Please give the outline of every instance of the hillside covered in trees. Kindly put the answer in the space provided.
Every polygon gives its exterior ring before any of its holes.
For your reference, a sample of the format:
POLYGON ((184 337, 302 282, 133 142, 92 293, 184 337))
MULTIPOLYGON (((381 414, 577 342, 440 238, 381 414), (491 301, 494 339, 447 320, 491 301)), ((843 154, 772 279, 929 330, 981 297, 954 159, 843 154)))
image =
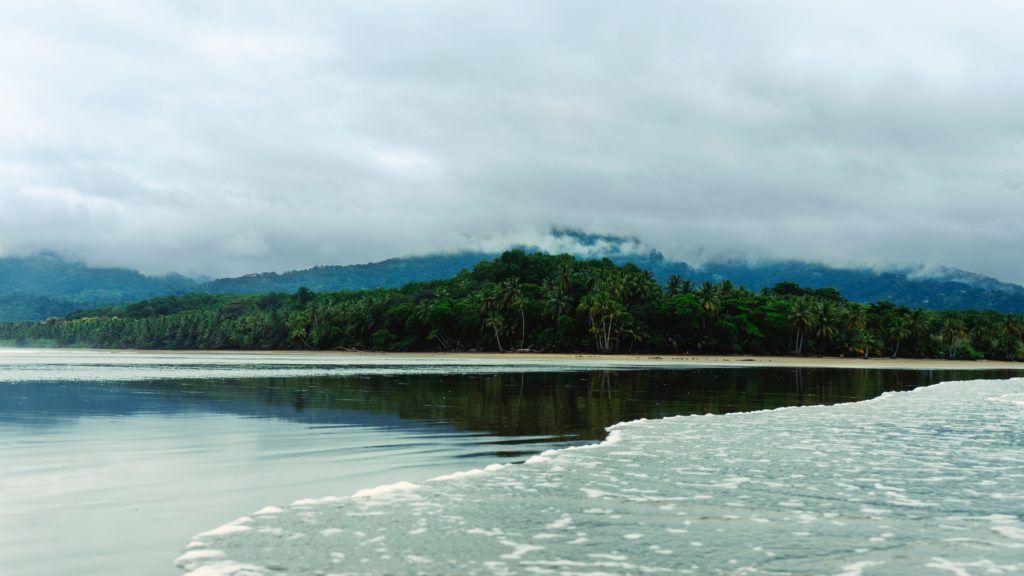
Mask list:
POLYGON ((785 355, 792 354, 1009 359, 1024 360, 1024 317, 990 311, 935 311, 911 309, 886 302, 859 304, 845 300, 835 288, 807 289, 788 281, 754 292, 728 281, 694 283, 673 274, 660 285, 651 272, 631 264, 619 265, 609 260, 577 260, 571 256, 509 251, 494 260, 479 263, 449 279, 407 284, 404 288, 314 292, 307 289, 256 295, 190 294, 152 299, 132 304, 82 311, 40 322, 0 324, 0 340, 8 344, 158 349, 279 349, 424 351, 511 350, 618 352, 785 355))
MULTIPOLYGON (((396 288, 412 282, 426 282, 451 278, 461 270, 498 257, 497 253, 469 251, 396 258, 365 264, 319 266, 284 272, 267 272, 214 280, 189 278, 174 274, 156 277, 121 268, 94 268, 49 253, 19 257, 0 257, 0 321, 43 320, 79 309, 118 305, 156 297, 192 293, 237 294, 293 293, 301 287, 317 292, 396 288)), ((550 236, 562 249, 591 258, 607 258, 620 266, 631 263, 652 273, 662 285, 673 275, 688 279, 695 284, 728 280, 753 290, 773 287, 780 282, 794 282, 806 288, 834 288, 847 300, 863 303, 887 300, 899 306, 937 310, 989 309, 1009 313, 1024 314, 1024 286, 957 269, 910 267, 885 269, 841 268, 819 263, 795 261, 710 261, 697 266, 668 259, 656 250, 644 247, 638 239, 585 233, 568 230, 554 230, 550 236)), ((523 246, 525 253, 544 252, 539 246, 523 246)))

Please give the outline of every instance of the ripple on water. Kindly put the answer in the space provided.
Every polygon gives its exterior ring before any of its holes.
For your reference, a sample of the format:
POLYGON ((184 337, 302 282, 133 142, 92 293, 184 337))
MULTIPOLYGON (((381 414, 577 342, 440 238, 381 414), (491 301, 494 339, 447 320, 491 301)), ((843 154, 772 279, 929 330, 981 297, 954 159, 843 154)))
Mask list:
POLYGON ((948 383, 853 404, 705 417, 680 417, 615 425, 604 444, 545 452, 520 465, 501 466, 439 478, 421 485, 397 484, 347 498, 300 501, 282 510, 263 511, 198 536, 176 563, 197 575, 325 574, 451 573, 476 574, 691 573, 752 574, 762 573, 895 574, 905 573, 1004 574, 1024 571, 1024 446, 1020 432, 1024 419, 1024 379, 948 383))

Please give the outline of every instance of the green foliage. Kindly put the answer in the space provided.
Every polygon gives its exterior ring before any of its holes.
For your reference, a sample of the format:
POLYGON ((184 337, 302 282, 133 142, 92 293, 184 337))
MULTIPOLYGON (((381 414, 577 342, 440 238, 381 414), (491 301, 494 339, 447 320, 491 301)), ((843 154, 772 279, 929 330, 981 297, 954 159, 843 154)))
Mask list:
POLYGON ((987 311, 941 311, 913 310, 884 301, 865 305, 848 302, 831 288, 806 289, 788 281, 756 293, 727 281, 694 283, 676 276, 663 288, 649 272, 629 263, 621 266, 607 260, 580 261, 570 257, 511 251, 448 279, 408 284, 401 288, 320 292, 301 287, 294 292, 252 295, 194 294, 161 297, 130 304, 80 311, 42 321, 0 324, 0 344, 157 349, 306 349, 317 350, 450 351, 523 349, 568 352, 631 353, 785 354, 1024 359, 1024 318, 987 311))

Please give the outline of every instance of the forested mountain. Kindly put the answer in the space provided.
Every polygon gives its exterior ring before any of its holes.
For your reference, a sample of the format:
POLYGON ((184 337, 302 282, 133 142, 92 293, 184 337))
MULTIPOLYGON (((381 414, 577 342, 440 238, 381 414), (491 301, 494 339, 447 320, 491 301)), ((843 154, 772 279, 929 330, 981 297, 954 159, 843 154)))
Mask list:
MULTIPOLYGON (((79 308, 131 302, 156 296, 194 292, 218 294, 255 294, 271 292, 293 292, 302 286, 317 292, 398 287, 408 282, 445 279, 499 254, 467 252, 391 259, 369 264, 318 267, 281 273, 270 272, 203 282, 176 275, 149 277, 127 269, 92 268, 49 254, 34 257, 0 258, 0 321, 35 320, 64 315, 79 308)), ((637 242, 614 237, 561 232, 565 247, 586 258, 608 258, 618 264, 633 263, 651 272, 660 283, 675 275, 695 283, 728 281, 755 291, 787 280, 809 288, 835 288, 843 297, 856 302, 888 301, 903 306, 936 309, 989 309, 1004 312, 1024 313, 1024 287, 956 269, 939 269, 926 273, 913 269, 877 271, 868 269, 836 268, 820 264, 792 261, 756 263, 736 262, 711 262, 697 268, 681 262, 669 261, 656 251, 637 249, 637 242)), ((523 247, 527 252, 540 251, 535 247, 523 247)))
POLYGON ((352 290, 401 286, 409 282, 446 278, 496 254, 465 253, 389 259, 381 262, 346 266, 320 266, 304 270, 276 273, 272 272, 206 281, 199 281, 178 275, 150 277, 128 269, 108 268, 94 268, 50 254, 22 257, 0 258, 0 321, 38 320, 67 314, 75 310, 106 305, 123 304, 160 296, 191 293, 232 294, 250 294, 274 292, 293 292, 301 286, 315 291, 352 290))
POLYGON ((847 299, 863 303, 879 301, 888 301, 898 305, 942 310, 986 309, 1019 313, 1024 312, 1024 287, 956 269, 941 269, 925 272, 913 269, 877 270, 850 268, 835 268, 820 264, 793 261, 752 264, 741 262, 709 263, 697 270, 684 263, 677 263, 654 258, 647 261, 633 260, 640 266, 652 270, 661 281, 674 274, 696 282, 729 280, 754 290, 773 286, 779 282, 790 281, 809 288, 835 288, 847 299))
POLYGON ((411 282, 441 279, 453 276, 463 269, 470 269, 478 262, 494 258, 497 254, 466 252, 462 253, 389 259, 381 262, 354 265, 320 266, 303 270, 280 273, 261 273, 232 278, 217 279, 197 286, 197 291, 219 294, 254 294, 270 292, 293 292, 302 286, 314 291, 359 290, 364 289, 398 287, 411 282))
POLYGON ((171 294, 181 294, 195 289, 198 284, 195 280, 179 275, 170 275, 162 277, 148 277, 136 271, 118 268, 93 268, 81 263, 68 260, 54 254, 45 253, 33 256, 0 258, 0 321, 31 320, 63 315, 75 309, 122 303, 171 294))
POLYGON ((660 284, 651 272, 630 264, 619 266, 608 260, 577 260, 571 256, 509 251, 493 261, 483 261, 449 279, 410 284, 398 289, 314 292, 306 289, 257 295, 188 294, 75 313, 38 322, 0 324, 0 342, 8 344, 173 349, 284 349, 406 351, 509 350, 733 354, 879 355, 948 358, 1024 359, 1024 316, 987 311, 932 311, 903 307, 887 302, 864 304, 844 300, 834 288, 809 289, 787 281, 755 292, 726 280, 696 284, 675 275, 660 284))

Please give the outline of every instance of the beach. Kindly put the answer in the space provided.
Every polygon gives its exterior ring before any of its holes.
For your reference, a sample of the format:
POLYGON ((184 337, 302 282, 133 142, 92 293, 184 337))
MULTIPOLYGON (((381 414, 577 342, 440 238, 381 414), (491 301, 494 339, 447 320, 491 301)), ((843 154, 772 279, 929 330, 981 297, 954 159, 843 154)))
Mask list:
MULTIPOLYGON (((443 364, 449 362, 456 364, 535 364, 540 363, 592 365, 596 368, 605 367, 674 367, 704 366, 719 367, 744 366, 810 368, 842 368, 944 370, 1024 370, 1024 362, 984 360, 956 360, 875 357, 869 358, 849 357, 721 355, 705 355, 683 354, 675 355, 512 352, 497 353, 489 352, 389 352, 280 350, 274 351, 203 350, 186 352, 190 354, 266 355, 310 359, 314 358, 329 364, 333 359, 347 364, 354 362, 409 363, 423 362, 433 364, 443 364)), ((89 350, 98 353, 107 352, 151 354, 176 354, 184 351, 119 350, 89 350)))

